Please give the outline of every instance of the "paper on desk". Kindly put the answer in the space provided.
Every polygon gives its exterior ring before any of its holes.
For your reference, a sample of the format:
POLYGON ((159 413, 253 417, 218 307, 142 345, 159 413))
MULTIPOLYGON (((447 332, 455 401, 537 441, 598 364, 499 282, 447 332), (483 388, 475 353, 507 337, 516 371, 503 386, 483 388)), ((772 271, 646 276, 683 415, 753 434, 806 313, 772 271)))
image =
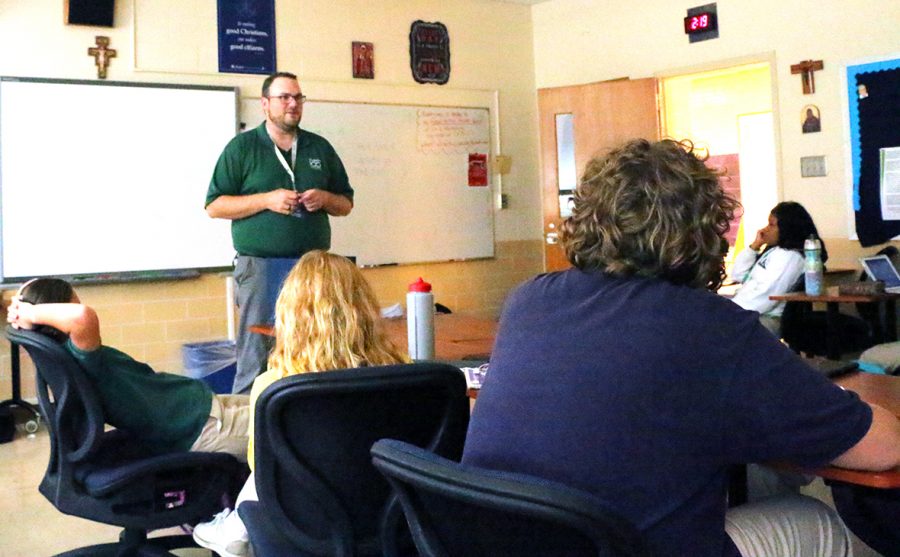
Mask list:
POLYGON ((383 319, 384 318, 399 318, 403 316, 403 306, 399 303, 392 304, 394 305, 381 308, 380 312, 383 319))
POLYGON ((477 367, 467 367, 459 368, 464 372, 466 379, 467 387, 471 389, 480 389, 486 376, 488 370, 489 364, 485 363, 477 367))

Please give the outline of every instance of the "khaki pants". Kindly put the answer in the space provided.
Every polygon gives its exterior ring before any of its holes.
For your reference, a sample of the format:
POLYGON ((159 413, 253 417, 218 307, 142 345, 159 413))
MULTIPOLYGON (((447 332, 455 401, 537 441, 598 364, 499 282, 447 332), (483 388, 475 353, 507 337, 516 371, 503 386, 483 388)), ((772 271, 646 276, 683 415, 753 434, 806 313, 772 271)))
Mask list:
POLYGON ((249 397, 245 395, 214 395, 212 402, 209 418, 201 433, 192 446, 190 450, 200 452, 222 452, 234 455, 239 461, 247 462, 248 435, 250 407, 249 402, 249 397))

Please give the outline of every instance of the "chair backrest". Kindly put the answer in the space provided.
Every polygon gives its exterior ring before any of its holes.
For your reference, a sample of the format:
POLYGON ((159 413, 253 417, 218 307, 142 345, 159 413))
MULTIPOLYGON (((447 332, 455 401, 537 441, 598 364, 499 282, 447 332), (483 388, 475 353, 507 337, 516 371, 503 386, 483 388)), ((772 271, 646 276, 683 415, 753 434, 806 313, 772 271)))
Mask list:
POLYGON ((138 440, 119 430, 105 431, 102 404, 91 380, 65 347, 44 334, 7 327, 6 335, 9 340, 25 349, 35 364, 37 395, 50 435, 51 454, 47 469, 38 490, 60 511, 87 519, 139 530, 156 529, 195 521, 219 508, 221 495, 227 492, 237 480, 241 468, 231 454, 187 453, 156 454, 138 440))
POLYGON ((387 439, 377 442, 371 449, 373 464, 387 478, 398 495, 419 553, 423 557, 549 555, 584 556, 645 556, 649 554, 637 531, 628 521, 609 511, 593 496, 557 483, 525 475, 483 469, 457 463, 401 441, 387 439))
POLYGON ((36 379, 38 401, 52 438, 50 468, 55 469, 59 458, 64 458, 66 462, 75 463, 89 459, 100 447, 104 429, 104 415, 94 387, 78 364, 63 346, 48 336, 36 332, 6 327, 6 338, 26 349, 37 370, 36 379))
POLYGON ((320 555, 392 554, 394 530, 403 526, 402 514, 384 478, 372 467, 369 451, 374 442, 385 437, 399 438, 452 458, 460 457, 468 423, 469 407, 464 376, 460 370, 445 364, 430 363, 372 367, 296 375, 275 382, 260 395, 256 405, 254 450, 256 483, 260 502, 270 523, 303 552, 320 555))

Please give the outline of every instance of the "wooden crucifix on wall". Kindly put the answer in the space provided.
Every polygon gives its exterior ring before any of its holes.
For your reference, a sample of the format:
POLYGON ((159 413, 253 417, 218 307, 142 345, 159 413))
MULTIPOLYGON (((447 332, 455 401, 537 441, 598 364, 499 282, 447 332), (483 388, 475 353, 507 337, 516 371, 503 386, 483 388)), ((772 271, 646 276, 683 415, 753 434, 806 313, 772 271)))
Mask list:
POLYGON ((815 87, 814 72, 824 68, 823 61, 821 60, 807 60, 790 66, 791 72, 793 74, 801 74, 803 91, 803 94, 810 94, 815 93, 815 87))
POLYGON ((96 47, 90 47, 87 54, 94 57, 99 79, 106 79, 107 75, 107 69, 111 58, 116 56, 116 50, 107 48, 110 41, 109 37, 103 36, 96 36, 95 41, 96 47))

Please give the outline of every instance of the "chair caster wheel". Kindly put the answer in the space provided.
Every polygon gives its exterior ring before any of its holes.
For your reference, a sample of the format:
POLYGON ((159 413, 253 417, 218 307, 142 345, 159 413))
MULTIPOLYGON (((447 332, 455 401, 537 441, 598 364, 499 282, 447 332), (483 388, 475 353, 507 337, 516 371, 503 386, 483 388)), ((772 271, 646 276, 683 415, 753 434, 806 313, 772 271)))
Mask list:
POLYGON ((39 421, 35 419, 29 420, 24 425, 25 432, 29 434, 33 434, 37 432, 39 428, 39 421))

